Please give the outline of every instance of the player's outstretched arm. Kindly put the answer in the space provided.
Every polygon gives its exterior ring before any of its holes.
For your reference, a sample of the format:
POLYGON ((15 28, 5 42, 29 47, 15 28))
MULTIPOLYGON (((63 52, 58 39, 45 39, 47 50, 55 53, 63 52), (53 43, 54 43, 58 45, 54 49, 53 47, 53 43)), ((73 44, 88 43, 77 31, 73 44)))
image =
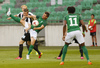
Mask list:
POLYGON ((35 28, 34 26, 33 30, 40 30, 44 28, 46 26, 42 25, 41 27, 40 27, 35 28))
POLYGON ((26 17, 34 19, 36 18, 36 15, 30 15, 26 16, 26 17))

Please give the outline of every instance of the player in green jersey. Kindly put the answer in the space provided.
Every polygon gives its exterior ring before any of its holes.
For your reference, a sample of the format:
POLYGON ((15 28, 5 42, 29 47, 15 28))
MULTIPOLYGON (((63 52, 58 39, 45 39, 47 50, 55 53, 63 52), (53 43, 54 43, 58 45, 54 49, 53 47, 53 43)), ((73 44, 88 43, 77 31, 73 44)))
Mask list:
MULTIPOLYGON (((26 24, 25 21, 24 21, 26 17, 33 18, 37 18, 37 19, 39 23, 39 25, 35 27, 33 25, 29 28, 31 28, 30 33, 31 41, 31 45, 30 45, 28 54, 26 55, 26 59, 29 59, 29 56, 31 52, 34 47, 34 44, 37 38, 37 33, 39 33, 47 24, 47 18, 49 17, 49 13, 47 12, 44 13, 42 17, 34 15, 32 16, 25 16, 21 19, 16 17, 11 14, 10 9, 10 7, 7 13, 8 17, 9 16, 17 22, 21 23, 23 26, 26 26, 27 22, 26 24)), ((29 29, 24 30, 27 32, 29 29)))
POLYGON ((79 15, 74 14, 75 10, 75 8, 73 7, 68 7, 67 9, 69 14, 65 16, 63 28, 63 40, 65 40, 65 44, 63 49, 62 62, 59 64, 61 65, 65 64, 64 63, 65 56, 67 52, 68 45, 71 44, 72 41, 75 37, 76 39, 79 43, 83 50, 84 55, 85 54, 88 64, 91 65, 92 64, 89 59, 87 48, 85 46, 85 42, 82 34, 80 30, 79 23, 80 22, 82 24, 83 30, 87 30, 85 29, 85 25, 83 21, 79 15), (66 23, 67 25, 67 35, 66 32, 66 23))

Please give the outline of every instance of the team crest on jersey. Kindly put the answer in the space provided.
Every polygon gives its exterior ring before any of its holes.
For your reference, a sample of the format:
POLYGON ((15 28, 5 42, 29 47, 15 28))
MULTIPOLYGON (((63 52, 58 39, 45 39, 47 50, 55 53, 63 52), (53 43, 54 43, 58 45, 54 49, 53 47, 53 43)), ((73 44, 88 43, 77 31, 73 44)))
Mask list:
POLYGON ((39 22, 42 23, 44 21, 39 22))

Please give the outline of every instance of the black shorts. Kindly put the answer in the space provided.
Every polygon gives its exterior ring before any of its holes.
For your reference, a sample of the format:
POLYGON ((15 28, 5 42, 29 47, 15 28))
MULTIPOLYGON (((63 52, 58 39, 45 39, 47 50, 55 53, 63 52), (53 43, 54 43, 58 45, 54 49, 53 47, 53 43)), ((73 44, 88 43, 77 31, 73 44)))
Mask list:
POLYGON ((76 39, 75 37, 74 39, 72 40, 76 42, 75 43, 79 44, 77 40, 76 39))
POLYGON ((24 41, 31 41, 30 37, 30 33, 28 32, 29 33, 24 33, 23 37, 21 39, 24 41))
POLYGON ((90 32, 91 37, 92 36, 96 36, 96 32, 90 32))

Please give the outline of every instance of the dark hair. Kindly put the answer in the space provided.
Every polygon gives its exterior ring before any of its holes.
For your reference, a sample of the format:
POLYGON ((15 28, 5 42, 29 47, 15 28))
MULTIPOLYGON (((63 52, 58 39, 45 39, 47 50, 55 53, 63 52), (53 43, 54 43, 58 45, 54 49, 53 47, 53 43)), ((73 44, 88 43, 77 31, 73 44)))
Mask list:
POLYGON ((27 9, 23 9, 25 10, 23 11, 28 13, 30 11, 27 9))
POLYGON ((94 14, 91 14, 91 17, 93 15, 95 18, 95 15, 94 14))
POLYGON ((75 7, 72 6, 67 8, 69 14, 70 13, 74 13, 75 11, 75 7))
POLYGON ((48 18, 50 14, 49 12, 45 12, 45 13, 47 16, 48 18))

